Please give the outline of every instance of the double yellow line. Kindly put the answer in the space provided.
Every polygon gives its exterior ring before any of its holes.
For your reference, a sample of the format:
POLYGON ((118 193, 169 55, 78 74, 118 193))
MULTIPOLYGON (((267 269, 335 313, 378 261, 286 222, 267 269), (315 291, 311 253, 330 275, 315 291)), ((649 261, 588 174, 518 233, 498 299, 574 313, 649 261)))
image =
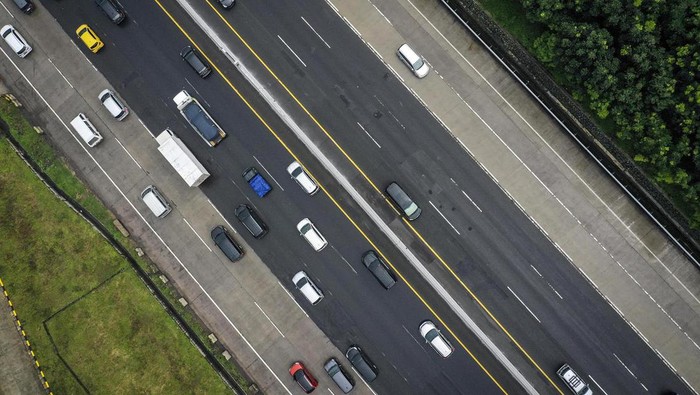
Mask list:
MULTIPOLYGON (((352 165, 393 210, 398 213, 395 208, 377 186, 306 107, 237 31, 212 4, 209 0, 205 2, 212 10, 259 62, 318 127, 352 165)), ((463 342, 426 301, 415 288, 390 261, 322 184, 318 182, 320 187, 326 195, 355 228, 372 247, 397 274, 414 294, 469 355, 472 359, 503 393, 508 393, 486 368, 463 342)), ((403 221, 449 272, 522 353, 527 359, 560 394, 565 395, 559 387, 539 365, 477 296, 462 280, 433 247, 426 240, 411 223, 402 217, 403 221)), ((302 162, 289 147, 232 83, 228 78, 197 44, 163 5, 160 0, 153 0, 187 39, 206 59, 228 85, 245 104, 255 116, 294 159, 300 163, 302 162)))

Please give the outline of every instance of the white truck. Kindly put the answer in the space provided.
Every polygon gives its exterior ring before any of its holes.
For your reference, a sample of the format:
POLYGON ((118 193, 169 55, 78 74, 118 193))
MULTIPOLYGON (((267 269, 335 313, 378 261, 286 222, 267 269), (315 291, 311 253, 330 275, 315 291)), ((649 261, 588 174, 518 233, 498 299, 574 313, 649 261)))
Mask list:
POLYGON ((170 129, 166 129, 155 138, 159 145, 158 149, 166 159, 190 187, 194 187, 199 185, 211 175, 196 158, 183 142, 177 137, 173 133, 170 129))
POLYGON ((173 100, 177 106, 177 108, 193 129, 212 147, 216 146, 227 135, 223 130, 213 119, 196 99, 189 95, 187 91, 183 90, 176 95, 173 100))

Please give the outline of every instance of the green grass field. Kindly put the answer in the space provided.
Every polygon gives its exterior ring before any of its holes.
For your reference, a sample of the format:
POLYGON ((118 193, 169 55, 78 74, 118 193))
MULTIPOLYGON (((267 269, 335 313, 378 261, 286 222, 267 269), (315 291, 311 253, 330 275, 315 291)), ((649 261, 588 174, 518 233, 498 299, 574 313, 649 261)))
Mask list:
MULTIPOLYGON (((0 274, 54 393, 67 394, 86 393, 71 373, 71 369, 90 393, 225 393, 231 391, 142 283, 128 263, 93 228, 46 188, 15 153, 5 139, 0 139, 0 268, 0 274), (70 371, 59 358, 58 352, 69 366, 70 371), (55 340, 55 350, 48 333, 55 340)), ((45 150, 49 170, 75 186, 75 192, 80 193, 81 183, 56 161, 50 150, 45 150)), ((0 114, 13 127, 27 128, 16 111, 12 112, 4 101, 0 106, 0 114)), ((83 192, 84 199, 97 205, 101 212, 97 215, 109 219, 109 214, 88 192, 83 192)), ((25 129, 24 143, 34 137, 25 129)))

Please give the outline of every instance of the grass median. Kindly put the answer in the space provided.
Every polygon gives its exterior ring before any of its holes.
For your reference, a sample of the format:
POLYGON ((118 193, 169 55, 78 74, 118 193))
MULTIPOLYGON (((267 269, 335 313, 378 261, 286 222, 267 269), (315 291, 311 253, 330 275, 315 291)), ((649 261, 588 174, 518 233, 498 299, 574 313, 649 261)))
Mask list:
MULTIPOLYGON (((0 139, 0 268, 0 274, 52 390, 62 394, 97 393, 226 393, 230 390, 145 286, 131 267, 94 228, 54 195, 32 172, 13 150, 7 140, 0 139)), ((47 149, 37 162, 73 185, 77 194, 82 185, 47 149)), ((12 128, 30 128, 19 135, 27 141, 36 135, 15 109, 3 102, 0 106, 0 114, 12 128)), ((100 202, 84 190, 82 198, 98 207, 100 202)), ((102 206, 96 216, 109 219, 109 214, 102 206)))

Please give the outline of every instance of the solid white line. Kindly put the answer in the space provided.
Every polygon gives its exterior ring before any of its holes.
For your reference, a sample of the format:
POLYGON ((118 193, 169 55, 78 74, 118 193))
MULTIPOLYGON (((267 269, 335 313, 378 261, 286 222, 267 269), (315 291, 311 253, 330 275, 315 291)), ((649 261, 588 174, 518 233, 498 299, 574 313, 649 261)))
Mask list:
POLYGON ((432 202, 433 201, 429 201, 430 204, 440 215, 452 228, 458 235, 462 235, 460 233, 452 224, 442 213, 432 202))
POLYGON ((370 134, 358 121, 357 123, 358 125, 367 135, 380 149, 381 147, 381 146, 370 134))
POLYGON ((221 213, 207 197, 208 204, 209 203, 212 207, 218 214, 222 219, 228 226, 230 228, 235 230, 231 225, 221 213))
POLYGON ((56 70, 63 78, 69 86, 73 89, 75 89, 74 87, 67 78, 61 71, 53 62, 51 58, 48 58, 48 61, 53 65, 56 70))
POLYGON ((301 18, 307 25, 318 37, 330 50, 331 47, 322 37, 310 24, 303 16, 301 18))
POLYGON ((404 80, 401 76, 391 65, 387 64, 387 66, 393 73, 397 78, 399 78, 402 83, 404 82, 404 80))
POLYGON ((143 122, 140 118, 137 118, 138 120, 151 136, 155 139, 156 137, 150 130, 143 122))
POLYGON ((308 67, 306 65, 301 59, 291 48, 282 38, 278 35, 279 40, 282 41, 282 42, 288 49, 299 61, 304 67, 308 67))
POLYGON ((212 106, 204 100, 203 96, 201 94, 187 78, 185 78, 185 80, 190 87, 194 90, 197 96, 198 97, 203 101, 206 103, 209 108, 212 108, 212 106))
POLYGON ((267 174, 267 176, 268 174, 283 192, 284 190, 284 189, 274 177, 258 159, 253 154, 253 157, 255 160, 267 174))
POLYGON ((538 318, 530 309, 518 296, 508 285, 507 287, 509 290, 516 298, 527 310, 540 324, 541 322, 538 318))
POLYGON ((3 3, 0 3, 1 6, 2 4, 2 6, 13 19, 15 19, 14 15, 11 13, 9 9, 7 9, 3 3))
POLYGON ((327 388, 329 392, 333 395, 335 395, 331 389, 329 388, 327 388))
POLYGON ((608 394, 590 374, 589 376, 588 376, 595 385, 606 395, 608 395, 608 394))
MULTIPOLYGON (((424 348, 422 343, 418 341, 408 329, 403 325, 402 326, 404 329, 415 342, 425 351, 425 348, 424 348)), ((397 368, 394 365, 395 369, 397 368)), ((398 369, 397 370, 398 372, 398 369)))
POLYGON ((309 318, 308 314, 305 311, 298 303, 288 290, 278 281, 278 283, 280 286, 290 298, 297 306, 301 311, 301 312, 309 318))
POLYGON ((123 149, 127 154, 134 162, 139 168, 143 170, 143 169, 137 161, 130 153, 126 148, 116 136, 114 136, 114 138, 117 142, 123 149))
POLYGON ((541 277, 543 277, 541 273, 532 265, 530 265, 533 270, 541 277))
POLYGON ((355 372, 360 379, 374 395, 378 395, 377 394, 369 385, 363 378, 355 368, 352 364, 350 365, 353 371, 355 371, 355 372))
MULTIPOLYGON (((46 105, 56 118, 83 149, 84 153, 95 163, 96 167, 100 170, 122 197, 131 207, 138 216, 172 255, 202 292, 226 321, 236 332, 250 349, 276 379, 281 386, 291 395, 292 393, 280 378, 226 314, 182 261, 145 218, 128 198, 124 192, 85 146, 81 142, 81 141, 58 115, 54 108, 50 105, 46 99, 31 82, 17 65, 7 54, 1 46, 0 50, 14 66, 19 73, 46 105)), ((82 52, 78 49, 81 54, 82 52)))
POLYGON ((470 197, 464 190, 461 190, 461 191, 464 195, 476 208, 479 212, 483 212, 480 208, 470 197))
POLYGON ((211 252, 213 251, 211 249, 207 244, 194 229, 188 221, 183 216, 183 221, 189 226, 192 231, 200 240, 205 247, 211 252))
POLYGON ((254 303, 263 314, 278 332, 284 339, 285 337, 284 335, 280 330, 270 318, 259 305, 257 302, 254 302, 254 303))

